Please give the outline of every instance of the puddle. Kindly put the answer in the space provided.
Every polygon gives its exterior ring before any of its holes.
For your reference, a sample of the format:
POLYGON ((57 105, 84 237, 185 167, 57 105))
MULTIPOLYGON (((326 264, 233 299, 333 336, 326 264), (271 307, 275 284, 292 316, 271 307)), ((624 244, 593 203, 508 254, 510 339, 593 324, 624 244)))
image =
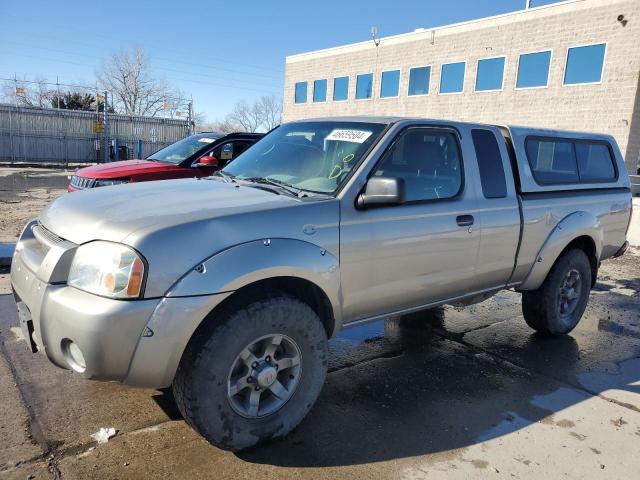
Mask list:
POLYGON ((341 343, 349 344, 352 346, 356 346, 375 339, 385 337, 385 320, 380 320, 378 321, 358 326, 344 328, 336 339, 341 341, 341 343))
POLYGON ((640 358, 633 358, 621 362, 617 364, 617 371, 611 373, 594 371, 581 373, 577 375, 578 380, 583 387, 592 392, 602 393, 611 390, 617 390, 626 392, 630 394, 634 394, 633 400, 636 405, 640 400, 640 358))
POLYGON ((377 358, 387 358, 400 355, 408 348, 428 348, 429 341, 441 339, 433 331, 433 324, 423 312, 421 318, 415 318, 411 316, 389 318, 358 326, 345 327, 338 336, 329 342, 329 371, 333 371, 377 358))
POLYGON ((609 292, 621 295, 632 297, 638 293, 638 282, 635 280, 628 280, 619 281, 607 279, 603 279, 598 281, 592 292, 595 294, 604 294, 609 292))
POLYGON ((618 335, 640 339, 640 323, 636 324, 632 323, 628 325, 623 325, 615 321, 608 319, 600 319, 598 323, 598 330, 605 331, 618 335))

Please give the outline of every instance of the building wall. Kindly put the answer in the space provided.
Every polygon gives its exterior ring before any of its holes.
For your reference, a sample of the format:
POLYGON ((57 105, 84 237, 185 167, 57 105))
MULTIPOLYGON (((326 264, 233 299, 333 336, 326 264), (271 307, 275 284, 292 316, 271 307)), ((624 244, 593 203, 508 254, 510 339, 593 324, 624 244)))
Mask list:
POLYGON ((629 170, 634 172, 640 156, 640 96, 638 91, 640 74, 640 0, 576 0, 559 4, 441 28, 418 31, 382 39, 378 47, 371 41, 286 57, 283 116, 285 121, 314 117, 342 115, 393 115, 448 119, 611 133, 615 136, 626 159, 629 170), (603 42, 607 44, 602 82, 594 85, 563 86, 564 69, 568 47, 603 42), (519 54, 550 49, 552 53, 548 88, 524 89, 515 90, 519 54), (474 92, 477 64, 477 59, 506 55, 503 90, 495 92, 474 92), (441 64, 466 60, 464 93, 459 94, 438 94, 441 64), (407 96, 409 67, 431 65, 430 90, 427 96, 407 96), (399 68, 401 72, 399 98, 380 99, 380 72, 399 68), (373 98, 369 100, 355 100, 355 74, 374 72, 373 98), (349 75, 349 100, 342 102, 332 102, 333 77, 349 75), (313 80, 328 79, 326 103, 312 103, 313 80), (308 102, 301 104, 294 104, 295 83, 299 81, 308 81, 308 102), (625 27, 616 19, 621 13, 628 22, 625 27))

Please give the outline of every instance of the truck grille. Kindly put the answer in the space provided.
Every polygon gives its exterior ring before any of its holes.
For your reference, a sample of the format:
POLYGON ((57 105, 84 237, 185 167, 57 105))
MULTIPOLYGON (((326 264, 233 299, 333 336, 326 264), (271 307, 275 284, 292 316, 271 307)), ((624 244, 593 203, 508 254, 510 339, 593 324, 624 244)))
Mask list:
POLYGON ((77 189, 93 188, 95 183, 95 179, 91 178, 82 177, 77 175, 73 175, 70 182, 71 186, 77 189))
POLYGON ((37 240, 38 246, 43 256, 46 256, 51 247, 64 241, 64 240, 51 232, 39 223, 32 226, 32 232, 36 240, 37 240))

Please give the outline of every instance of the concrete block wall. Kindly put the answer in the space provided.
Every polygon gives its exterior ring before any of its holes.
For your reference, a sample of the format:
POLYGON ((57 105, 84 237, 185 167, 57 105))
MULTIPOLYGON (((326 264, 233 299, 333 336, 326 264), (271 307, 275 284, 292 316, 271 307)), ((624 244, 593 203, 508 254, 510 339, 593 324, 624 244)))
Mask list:
POLYGON ((315 117, 342 115, 393 115, 448 119, 610 133, 616 137, 631 173, 635 173, 640 156, 640 0, 575 0, 559 4, 450 26, 383 38, 377 48, 371 41, 286 57, 283 116, 285 121, 315 117), (568 47, 601 42, 608 43, 602 82, 594 85, 563 86, 564 69, 568 47), (550 49, 552 53, 548 88, 515 89, 519 54, 550 49), (503 90, 494 92, 474 92, 478 58, 506 56, 503 90), (459 94, 439 95, 441 64, 466 60, 464 93, 459 94), (410 67, 431 65, 430 90, 427 96, 407 96, 410 67), (393 98, 380 98, 380 72, 400 68, 400 96, 393 98), (355 100, 356 74, 374 72, 373 98, 369 100, 355 100), (332 102, 333 77, 349 76, 349 97, 347 101, 332 102), (312 103, 313 80, 327 79, 327 103, 312 103), (303 104, 294 104, 295 83, 299 81, 308 81, 308 101, 303 104), (627 22, 625 27, 616 18, 622 14, 627 22))

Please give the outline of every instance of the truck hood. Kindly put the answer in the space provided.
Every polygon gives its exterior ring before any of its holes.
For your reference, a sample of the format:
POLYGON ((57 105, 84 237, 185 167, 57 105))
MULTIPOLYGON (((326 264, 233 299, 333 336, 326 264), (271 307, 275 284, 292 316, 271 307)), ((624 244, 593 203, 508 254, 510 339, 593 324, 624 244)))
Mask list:
POLYGON ((135 232, 164 230, 188 223, 194 223, 226 216, 298 205, 300 200, 249 186, 242 186, 217 179, 179 179, 131 184, 127 184, 90 189, 64 195, 55 200, 40 216, 40 222, 53 233, 76 244, 80 244, 97 239, 128 243, 124 240, 135 232))
POLYGON ((126 178, 137 174, 158 171, 165 172, 175 170, 183 170, 183 167, 165 162, 161 162, 135 159, 131 160, 119 161, 82 168, 77 171, 76 175, 87 178, 107 179, 126 178))

